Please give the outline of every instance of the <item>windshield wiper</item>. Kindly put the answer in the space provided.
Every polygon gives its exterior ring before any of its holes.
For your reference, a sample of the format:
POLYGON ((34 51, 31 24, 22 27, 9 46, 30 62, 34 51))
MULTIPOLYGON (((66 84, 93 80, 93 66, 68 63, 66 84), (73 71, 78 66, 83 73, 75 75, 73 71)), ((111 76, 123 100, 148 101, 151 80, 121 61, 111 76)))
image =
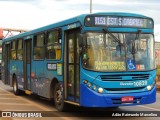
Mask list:
POLYGON ((138 30, 136 34, 135 40, 132 42, 132 47, 131 54, 132 52, 134 59, 135 57, 135 53, 137 52, 136 49, 135 45, 136 47, 135 42, 135 41, 139 39, 140 38, 141 30, 138 30))
POLYGON ((118 44, 121 46, 124 46, 124 44, 122 44, 120 40, 113 34, 106 29, 103 28, 103 31, 107 34, 108 34, 113 38, 114 38, 115 41, 119 43, 118 44))

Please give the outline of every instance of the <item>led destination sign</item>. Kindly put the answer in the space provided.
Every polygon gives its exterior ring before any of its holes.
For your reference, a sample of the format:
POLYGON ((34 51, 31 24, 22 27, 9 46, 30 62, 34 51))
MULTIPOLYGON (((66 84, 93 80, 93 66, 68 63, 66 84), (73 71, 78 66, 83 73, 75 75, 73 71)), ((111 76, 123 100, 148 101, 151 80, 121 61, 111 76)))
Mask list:
POLYGON ((125 18, 117 17, 119 18, 113 17, 106 17, 108 18, 104 17, 95 17, 95 25, 102 25, 117 26, 132 26, 143 27, 143 19, 133 18, 125 18))
POLYGON ((90 16, 86 17, 85 21, 85 25, 88 26, 101 26, 116 27, 131 27, 146 28, 153 28, 153 23, 152 19, 141 18, 131 17, 125 17, 109 16, 90 16))

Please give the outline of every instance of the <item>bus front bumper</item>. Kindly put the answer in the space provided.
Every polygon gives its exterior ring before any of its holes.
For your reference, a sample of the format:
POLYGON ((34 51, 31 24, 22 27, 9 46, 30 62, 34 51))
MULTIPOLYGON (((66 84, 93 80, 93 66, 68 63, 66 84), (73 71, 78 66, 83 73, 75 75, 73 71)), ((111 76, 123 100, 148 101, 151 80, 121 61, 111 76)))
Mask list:
POLYGON ((87 88, 86 86, 82 84, 81 86, 81 90, 80 105, 86 107, 108 107, 125 106, 129 106, 138 105, 154 103, 156 100, 156 85, 154 86, 152 90, 147 92, 131 93, 115 94, 100 94, 92 90, 87 88), (134 100, 129 102, 121 102, 121 98, 124 97, 128 97, 126 96, 130 96, 134 97, 134 100))

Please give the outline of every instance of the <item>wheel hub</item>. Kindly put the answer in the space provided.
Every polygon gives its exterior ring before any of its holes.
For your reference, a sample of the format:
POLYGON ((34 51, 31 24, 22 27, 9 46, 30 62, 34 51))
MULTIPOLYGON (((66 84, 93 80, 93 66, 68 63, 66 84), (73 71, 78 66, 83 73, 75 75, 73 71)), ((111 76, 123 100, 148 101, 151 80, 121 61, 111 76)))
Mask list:
POLYGON ((62 102, 62 91, 61 90, 57 90, 56 93, 56 102, 59 104, 63 103, 62 102))

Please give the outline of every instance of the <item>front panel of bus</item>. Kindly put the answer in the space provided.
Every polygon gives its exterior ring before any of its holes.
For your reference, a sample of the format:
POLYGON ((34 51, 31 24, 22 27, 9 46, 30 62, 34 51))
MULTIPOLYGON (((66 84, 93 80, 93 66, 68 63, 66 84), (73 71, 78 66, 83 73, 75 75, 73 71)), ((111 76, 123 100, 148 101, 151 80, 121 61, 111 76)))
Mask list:
POLYGON ((85 23, 83 42, 83 50, 81 62, 81 85, 80 89, 81 96, 80 103, 82 106, 95 107, 111 107, 125 105, 130 105, 147 104, 155 102, 156 98, 156 92, 155 81, 156 73, 155 66, 154 47, 153 24, 153 20, 149 18, 145 18, 137 16, 116 16, 112 15, 108 16, 102 15, 90 15, 85 18, 85 23))

